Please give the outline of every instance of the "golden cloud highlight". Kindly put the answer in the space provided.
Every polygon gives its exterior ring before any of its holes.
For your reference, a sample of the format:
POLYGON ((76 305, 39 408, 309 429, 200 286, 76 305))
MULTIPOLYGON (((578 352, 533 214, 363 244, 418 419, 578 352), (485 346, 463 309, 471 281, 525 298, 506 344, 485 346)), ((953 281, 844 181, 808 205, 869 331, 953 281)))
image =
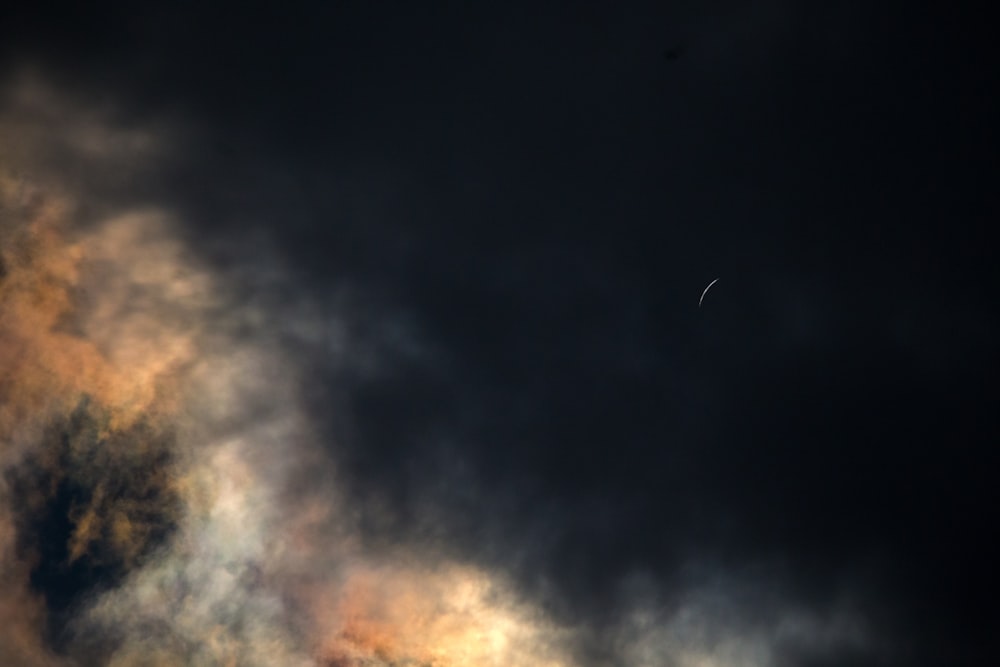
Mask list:
POLYGON ((94 174, 146 170, 157 139, 148 132, 116 131, 109 115, 72 103, 33 81, 5 92, 0 124, 0 283, 0 663, 28 665, 392 665, 561 667, 568 664, 558 627, 518 597, 501 576, 439 556, 418 558, 402 544, 392 556, 367 551, 335 491, 336 473, 328 447, 320 446, 300 405, 295 363, 276 341, 276 325, 256 306, 239 301, 228 276, 216 275, 178 238, 177 224, 165 207, 95 202, 94 174), (319 475, 328 481, 300 484, 319 475))

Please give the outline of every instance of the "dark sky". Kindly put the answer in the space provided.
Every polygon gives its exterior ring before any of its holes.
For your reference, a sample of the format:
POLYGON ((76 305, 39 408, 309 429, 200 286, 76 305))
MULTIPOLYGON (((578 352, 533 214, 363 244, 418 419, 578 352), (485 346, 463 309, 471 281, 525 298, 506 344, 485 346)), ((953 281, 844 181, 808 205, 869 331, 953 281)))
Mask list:
POLYGON ((999 218, 995 36, 985 18, 955 7, 933 11, 903 2, 798 3, 776 0, 750 4, 713 0, 706 2, 526 3, 142 3, 66 6, 30 2, 0 11, 0 60, 5 87, 27 66, 78 99, 115 102, 115 123, 126 128, 176 118, 187 128, 168 160, 139 190, 109 184, 115 200, 168 199, 183 222, 182 236, 220 273, 263 244, 287 271, 286 299, 345 305, 352 315, 347 336, 359 346, 347 364, 324 358, 322 344, 300 348, 305 408, 338 462, 343 486, 367 540, 427 544, 512 577, 521 592, 568 626, 589 628, 575 651, 580 665, 639 665, 614 629, 635 602, 627 583, 639 576, 660 609, 672 609, 704 581, 732 581, 739 618, 770 615, 785 604, 822 613, 847 598, 872 630, 862 643, 774 655, 786 665, 986 665, 997 654, 998 420, 995 225, 999 218), (718 277, 701 308, 700 291, 718 277))

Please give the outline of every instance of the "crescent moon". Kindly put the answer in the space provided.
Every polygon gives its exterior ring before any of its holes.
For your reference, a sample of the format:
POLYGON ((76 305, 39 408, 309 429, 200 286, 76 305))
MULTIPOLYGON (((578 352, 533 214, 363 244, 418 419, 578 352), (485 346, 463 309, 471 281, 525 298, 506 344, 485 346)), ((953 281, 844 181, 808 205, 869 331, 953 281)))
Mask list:
POLYGON ((708 291, 719 279, 715 279, 707 286, 700 297, 698 306, 701 307, 704 298, 708 291))

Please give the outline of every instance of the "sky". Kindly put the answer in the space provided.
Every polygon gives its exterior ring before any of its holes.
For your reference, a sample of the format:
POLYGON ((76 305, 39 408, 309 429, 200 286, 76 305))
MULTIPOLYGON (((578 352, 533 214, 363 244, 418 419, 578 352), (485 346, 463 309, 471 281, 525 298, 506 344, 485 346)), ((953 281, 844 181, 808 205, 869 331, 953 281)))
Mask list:
POLYGON ((998 616, 998 317, 992 226, 998 218, 995 41, 987 21, 959 3, 932 11, 906 2, 514 2, 498 3, 25 3, 0 9, 0 664, 29 667, 152 666, 433 667, 933 667, 995 664, 998 616))

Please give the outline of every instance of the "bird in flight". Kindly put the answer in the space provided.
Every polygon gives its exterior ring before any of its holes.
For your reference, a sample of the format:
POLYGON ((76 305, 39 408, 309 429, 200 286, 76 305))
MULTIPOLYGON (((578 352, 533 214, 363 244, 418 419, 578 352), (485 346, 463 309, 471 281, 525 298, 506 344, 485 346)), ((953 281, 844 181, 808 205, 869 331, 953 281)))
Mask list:
POLYGON ((715 279, 705 288, 699 300, 699 304, 698 305, 700 309, 704 298, 708 291, 719 279, 715 279))

